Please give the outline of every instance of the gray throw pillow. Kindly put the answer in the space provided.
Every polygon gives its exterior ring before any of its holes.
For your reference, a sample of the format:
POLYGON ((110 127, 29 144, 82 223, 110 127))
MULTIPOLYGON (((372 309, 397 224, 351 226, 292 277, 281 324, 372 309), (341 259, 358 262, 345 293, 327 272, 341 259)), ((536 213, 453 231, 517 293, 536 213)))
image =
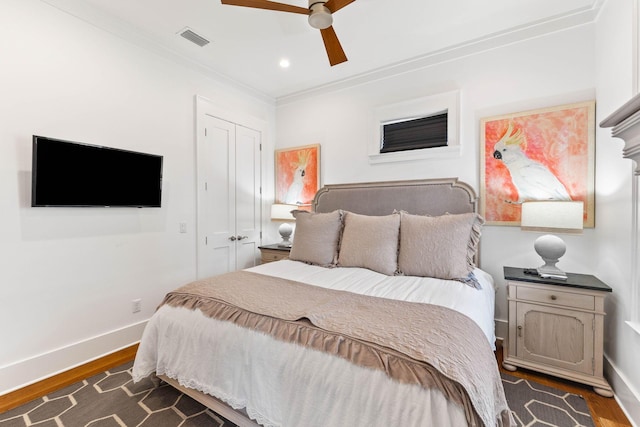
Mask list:
POLYGON ((446 279, 466 279, 475 267, 474 260, 480 236, 481 227, 484 222, 482 217, 474 213, 445 215, 434 217, 414 215, 402 212, 400 228, 400 246, 398 260, 398 268, 401 274, 414 276, 431 277, 446 279))
POLYGON ((295 210, 292 215, 296 218, 296 228, 289 259, 327 267, 336 265, 338 253, 338 246, 343 223, 342 222, 343 211, 338 210, 328 213, 315 213, 299 210, 295 210))
POLYGON ((394 275, 397 269, 398 243, 400 220, 400 215, 396 213, 388 216, 368 216, 345 212, 344 227, 339 254, 338 265, 342 267, 363 267, 387 275, 394 275))

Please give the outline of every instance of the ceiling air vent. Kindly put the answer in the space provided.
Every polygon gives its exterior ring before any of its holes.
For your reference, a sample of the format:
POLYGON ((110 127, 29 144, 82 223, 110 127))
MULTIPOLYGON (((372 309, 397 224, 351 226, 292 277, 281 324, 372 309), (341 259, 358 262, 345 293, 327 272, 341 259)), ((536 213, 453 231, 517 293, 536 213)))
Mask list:
POLYGON ((196 33, 194 31, 187 27, 180 31, 179 35, 188 40, 201 47, 207 45, 210 41, 196 33))

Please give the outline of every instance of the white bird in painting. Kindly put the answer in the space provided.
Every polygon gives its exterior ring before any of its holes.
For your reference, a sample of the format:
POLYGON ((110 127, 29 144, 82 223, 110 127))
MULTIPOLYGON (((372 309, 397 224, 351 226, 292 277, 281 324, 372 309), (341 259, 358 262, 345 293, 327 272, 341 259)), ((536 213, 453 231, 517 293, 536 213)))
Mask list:
POLYGON ((304 188, 306 171, 310 153, 309 149, 298 153, 298 161, 296 165, 296 169, 294 170, 292 183, 290 185, 284 198, 284 203, 289 204, 302 204, 301 197, 304 188))
POLYGON ((565 187, 555 175, 544 165, 527 157, 521 147, 524 140, 521 128, 513 134, 513 124, 510 122, 507 130, 500 140, 494 146, 493 158, 503 162, 510 174, 512 182, 518 192, 518 199, 515 203, 521 203, 528 200, 572 200, 565 187))

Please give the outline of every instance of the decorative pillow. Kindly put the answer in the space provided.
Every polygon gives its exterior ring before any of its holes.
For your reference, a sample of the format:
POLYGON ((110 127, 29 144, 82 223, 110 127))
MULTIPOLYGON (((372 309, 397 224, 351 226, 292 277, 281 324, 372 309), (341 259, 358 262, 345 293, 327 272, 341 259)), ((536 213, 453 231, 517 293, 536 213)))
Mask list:
POLYGON ((467 279, 475 267, 474 260, 484 219, 476 213, 458 214, 448 214, 435 217, 412 215, 401 211, 400 240, 400 246, 398 260, 398 270, 405 275, 420 276, 463 281, 467 279))
POLYGON ((342 267, 362 267, 388 275, 394 275, 397 269, 398 243, 400 220, 400 215, 396 213, 388 216, 368 216, 345 212, 344 225, 338 261, 338 265, 342 267))
POLYGON ((327 267, 335 266, 337 261, 339 240, 343 224, 342 219, 343 213, 340 209, 329 213, 312 213, 307 211, 297 210, 292 212, 293 215, 296 219, 296 224, 295 233, 289 257, 289 259, 327 267))

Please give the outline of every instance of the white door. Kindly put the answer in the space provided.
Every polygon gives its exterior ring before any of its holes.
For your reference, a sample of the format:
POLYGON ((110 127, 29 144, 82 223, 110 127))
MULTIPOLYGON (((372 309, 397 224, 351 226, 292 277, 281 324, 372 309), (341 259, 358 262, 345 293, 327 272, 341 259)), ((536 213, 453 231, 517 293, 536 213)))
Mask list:
POLYGON ((236 207, 235 211, 236 225, 236 262, 235 269, 242 269, 254 266, 259 262, 258 254, 261 237, 261 178, 261 135, 258 131, 241 126, 236 126, 235 161, 235 179, 236 207))
POLYGON ((261 169, 260 150, 261 136, 260 132, 205 114, 199 127, 198 150, 198 251, 197 274, 199 279, 257 265, 259 252, 257 248, 260 241, 261 219, 261 204, 260 185, 261 169))

